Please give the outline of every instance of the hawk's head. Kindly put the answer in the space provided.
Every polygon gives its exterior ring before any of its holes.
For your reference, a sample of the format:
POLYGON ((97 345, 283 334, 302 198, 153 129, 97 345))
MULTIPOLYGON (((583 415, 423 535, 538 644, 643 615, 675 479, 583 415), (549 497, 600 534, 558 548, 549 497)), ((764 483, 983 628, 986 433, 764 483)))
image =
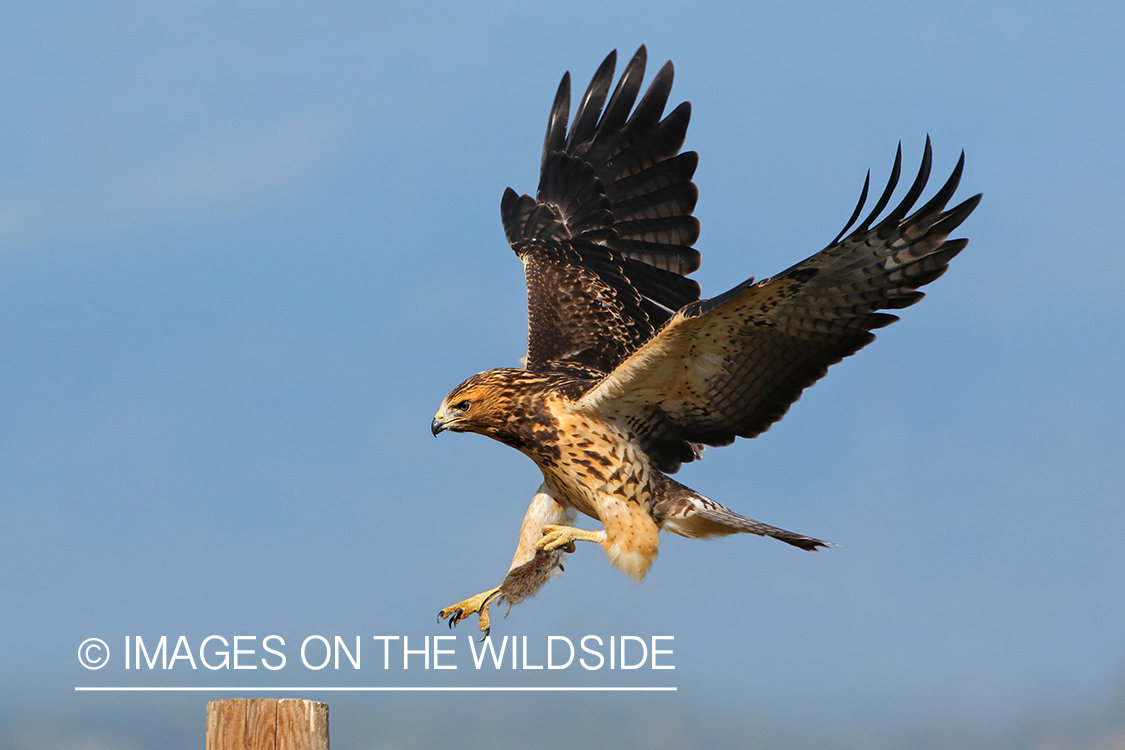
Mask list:
POLYGON ((457 432, 476 432, 500 439, 498 434, 512 423, 513 418, 517 419, 528 398, 535 389, 530 387, 532 381, 541 382, 545 380, 542 376, 516 369, 493 369, 474 375, 453 389, 444 399, 431 424, 431 430, 435 436, 446 430, 457 432))

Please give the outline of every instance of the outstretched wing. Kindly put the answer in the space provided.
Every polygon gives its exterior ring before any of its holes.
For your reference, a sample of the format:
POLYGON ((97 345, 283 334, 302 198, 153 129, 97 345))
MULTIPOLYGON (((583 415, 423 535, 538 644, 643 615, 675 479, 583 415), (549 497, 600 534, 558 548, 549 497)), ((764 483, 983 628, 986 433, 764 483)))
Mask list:
POLYGON ((699 285, 684 276, 699 268, 699 253, 691 247, 699 234, 699 223, 692 215, 698 192, 691 181, 698 161, 695 152, 680 153, 690 116, 690 105, 685 101, 664 117, 674 71, 670 62, 661 69, 634 110, 644 74, 646 55, 643 45, 631 60, 606 104, 617 55, 613 51, 597 70, 567 132, 570 92, 569 72, 563 77, 551 111, 543 152, 537 197, 519 196, 509 187, 502 198, 501 213, 507 239, 525 267, 528 290, 529 333, 526 366, 530 369, 573 363, 608 372, 649 338, 683 305, 699 299, 699 285))
MULTIPOLYGON (((901 146, 888 185, 871 214, 850 235, 775 277, 758 283, 750 280, 717 297, 687 305, 654 337, 579 400, 579 408, 627 420, 650 455, 665 471, 674 471, 680 460, 692 460, 683 441, 715 445, 730 444, 736 436, 755 437, 781 418, 803 390, 825 375, 828 367, 874 340, 872 330, 890 324, 899 318, 878 310, 904 308, 924 297, 917 289, 944 274, 950 260, 966 246, 967 240, 946 239, 977 206, 980 194, 949 210, 945 208, 957 187, 963 169, 963 154, 950 178, 931 200, 906 218, 925 187, 930 172, 931 150, 928 137, 919 174, 902 202, 874 227, 870 226, 886 205, 899 179, 901 146)), ((858 217, 867 196, 868 183, 841 237, 858 217)))

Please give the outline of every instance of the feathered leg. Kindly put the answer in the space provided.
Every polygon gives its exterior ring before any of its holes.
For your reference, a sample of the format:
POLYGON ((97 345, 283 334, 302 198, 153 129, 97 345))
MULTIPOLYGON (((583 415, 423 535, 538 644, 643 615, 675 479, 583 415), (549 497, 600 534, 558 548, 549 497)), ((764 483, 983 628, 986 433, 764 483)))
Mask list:
POLYGON ((520 538, 508 574, 499 586, 442 609, 439 613, 439 619, 448 619, 450 628, 472 614, 478 614, 480 630, 487 635, 490 628, 490 616, 488 608, 492 603, 505 602, 509 607, 533 596, 550 577, 555 568, 559 566, 565 552, 573 550, 573 546, 544 550, 537 547, 543 535, 543 526, 574 523, 575 511, 559 504, 550 494, 546 485, 542 485, 533 498, 521 525, 520 538))

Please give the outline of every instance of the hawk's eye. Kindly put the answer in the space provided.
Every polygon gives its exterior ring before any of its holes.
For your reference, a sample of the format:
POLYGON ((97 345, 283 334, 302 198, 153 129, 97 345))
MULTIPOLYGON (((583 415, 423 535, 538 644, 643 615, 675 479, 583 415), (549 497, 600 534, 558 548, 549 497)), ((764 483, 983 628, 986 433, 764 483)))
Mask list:
POLYGON ((470 407, 470 402, 467 400, 463 400, 454 406, 454 410, 455 409, 462 412, 467 411, 470 407))

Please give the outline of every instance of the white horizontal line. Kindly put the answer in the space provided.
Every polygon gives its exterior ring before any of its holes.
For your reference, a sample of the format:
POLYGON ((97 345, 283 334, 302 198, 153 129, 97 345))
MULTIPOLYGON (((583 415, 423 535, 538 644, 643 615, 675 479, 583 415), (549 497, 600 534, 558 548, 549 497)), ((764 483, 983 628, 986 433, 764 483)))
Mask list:
POLYGON ((659 691, 670 692, 678 691, 676 687, 627 687, 621 686, 599 687, 531 687, 509 686, 460 687, 450 686, 426 687, 392 687, 388 686, 358 687, 329 687, 323 686, 291 687, 150 687, 76 686, 74 691, 105 692, 292 692, 298 691, 305 692, 321 691, 350 692, 655 692, 659 691))

